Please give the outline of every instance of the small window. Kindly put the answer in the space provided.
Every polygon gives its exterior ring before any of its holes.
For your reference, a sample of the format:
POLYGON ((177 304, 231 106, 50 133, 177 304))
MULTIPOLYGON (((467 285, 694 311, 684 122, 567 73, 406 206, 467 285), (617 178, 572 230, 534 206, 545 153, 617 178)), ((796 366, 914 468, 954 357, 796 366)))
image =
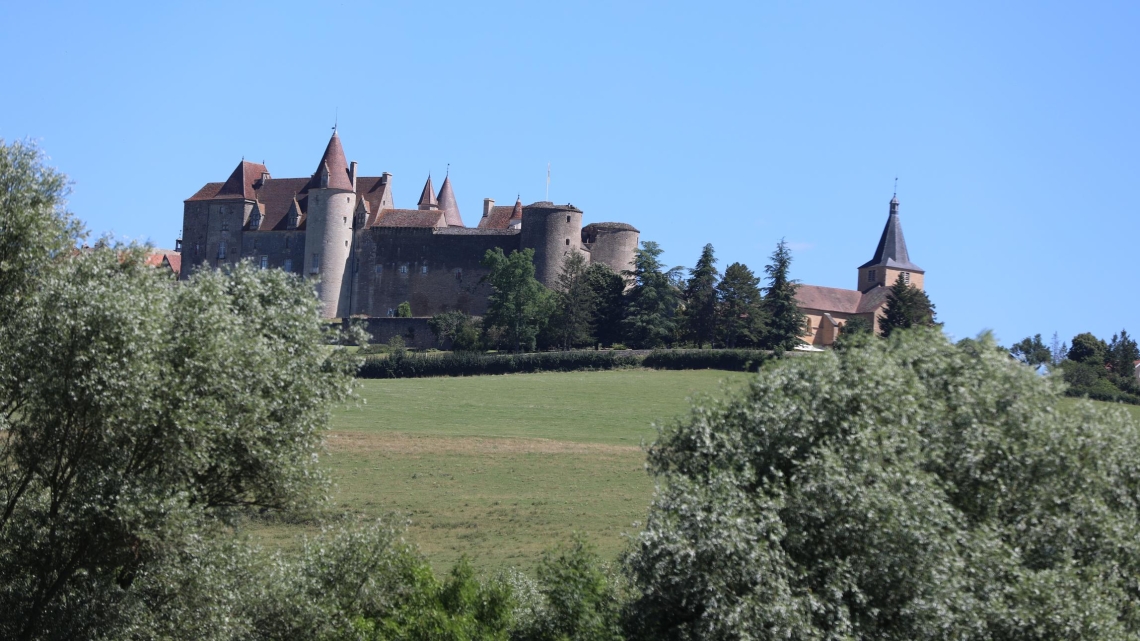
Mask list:
POLYGON ((427 274, 428 272, 428 266, 425 264, 421 266, 421 274, 427 274))
POLYGON ((345 243, 345 247, 348 247, 349 242, 350 241, 346 240, 343 242, 345 243))
POLYGON ((310 270, 310 274, 318 274, 320 270, 320 263, 321 253, 312 253, 312 260, 310 270))
POLYGON ((347 227, 347 217, 342 217, 343 222, 347 227))
POLYGON ((869 270, 868 273, 868 282, 874 282, 876 279, 876 270, 869 270))
POLYGON ((399 268, 399 273, 403 274, 407 274, 408 272, 408 265, 406 264, 401 264, 399 268))
POLYGON ((570 223, 571 221, 571 216, 569 215, 567 215, 566 220, 567 223, 570 223))
POLYGON ((218 252, 217 259, 221 260, 226 258, 226 241, 219 241, 218 252))
POLYGON ((228 220, 223 218, 221 222, 221 228, 220 226, 221 231, 225 232, 229 230, 229 227, 228 220))
POLYGON ((260 269, 267 269, 269 265, 268 256, 263 254, 260 258, 260 269))
POLYGON ((285 259, 283 265, 283 267, 284 271, 288 272, 292 272, 292 263, 291 259, 285 259))
POLYGON ((565 245, 569 246, 570 244, 570 240, 568 237, 565 241, 565 245))

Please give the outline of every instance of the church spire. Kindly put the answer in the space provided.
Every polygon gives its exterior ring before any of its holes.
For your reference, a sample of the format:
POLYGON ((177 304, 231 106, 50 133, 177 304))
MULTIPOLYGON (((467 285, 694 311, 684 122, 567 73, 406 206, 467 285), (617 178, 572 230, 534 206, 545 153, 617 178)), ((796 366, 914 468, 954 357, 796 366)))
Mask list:
POLYGON ((865 292, 878 286, 890 286, 900 274, 906 281, 922 288, 922 279, 923 269, 910 261, 899 215, 899 202, 896 194, 889 203, 889 214, 873 258, 859 267, 859 290, 865 292))
POLYGON ((334 128, 332 136, 309 184, 309 188, 324 188, 341 189, 347 191, 353 191, 352 181, 349 173, 348 164, 338 135, 334 128))
POLYGON ((426 182, 419 201, 417 205, 419 210, 439 210, 439 204, 435 195, 430 173, 426 182))

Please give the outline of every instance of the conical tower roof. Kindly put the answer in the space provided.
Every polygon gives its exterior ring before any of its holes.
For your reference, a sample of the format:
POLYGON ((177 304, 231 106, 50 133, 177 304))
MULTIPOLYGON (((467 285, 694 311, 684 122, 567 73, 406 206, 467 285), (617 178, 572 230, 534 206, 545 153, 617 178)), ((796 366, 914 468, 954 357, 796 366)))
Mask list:
POLYGON ((878 266, 892 267, 917 272, 925 272, 920 267, 910 262, 908 252, 899 217, 899 202, 896 195, 890 202, 889 216, 873 258, 858 268, 878 266))
POLYGON ((443 182, 439 191, 437 201, 439 209, 443 211, 445 215, 445 221, 449 227, 464 227, 457 203, 453 193, 448 174, 443 182))
POLYGON ((521 195, 516 200, 512 213, 510 220, 521 220, 523 207, 521 201, 521 195))
POLYGON ((334 130, 326 149, 309 184, 309 189, 325 187, 353 191, 352 183, 349 174, 347 161, 337 132, 334 130), (327 174, 327 184, 323 179, 327 174))
POLYGON ((434 210, 439 209, 438 202, 436 198, 430 174, 429 174, 419 201, 417 205, 419 210, 434 210))

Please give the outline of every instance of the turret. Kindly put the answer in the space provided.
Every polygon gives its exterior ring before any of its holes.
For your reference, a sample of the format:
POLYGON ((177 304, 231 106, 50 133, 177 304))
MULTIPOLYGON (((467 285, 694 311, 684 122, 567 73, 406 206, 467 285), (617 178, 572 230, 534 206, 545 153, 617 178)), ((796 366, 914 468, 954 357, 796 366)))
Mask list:
POLYGON ((895 282, 900 274, 910 284, 922 290, 925 270, 910 262, 908 252, 899 217, 899 202, 896 195, 890 202, 888 219, 884 228, 873 258, 858 268, 858 282, 857 289, 863 293, 880 286, 890 286, 895 282))
POLYGON ((418 210, 438 210, 439 208, 437 199, 435 195, 430 174, 429 174, 417 206, 418 210))
POLYGON ((464 227, 448 175, 445 179, 439 191, 437 200, 438 208, 445 212, 445 220, 448 227, 464 227))
POLYGON ((353 222, 356 199, 353 187, 353 176, 349 169, 339 138, 335 130, 308 186, 308 204, 305 219, 305 274, 319 279, 316 289, 325 318, 342 318, 347 316, 350 284, 349 272, 353 222))
POLYGON ((605 264, 619 274, 624 271, 633 271, 635 252, 639 244, 639 231, 631 225, 624 223, 602 222, 589 224, 583 228, 581 233, 583 245, 590 251, 590 262, 605 264))
POLYGON ((521 247, 535 249, 534 261, 537 279, 548 287, 553 286, 561 269, 562 262, 566 253, 572 251, 581 251, 581 231, 582 211, 571 205, 555 205, 545 200, 525 207, 521 207, 521 247))

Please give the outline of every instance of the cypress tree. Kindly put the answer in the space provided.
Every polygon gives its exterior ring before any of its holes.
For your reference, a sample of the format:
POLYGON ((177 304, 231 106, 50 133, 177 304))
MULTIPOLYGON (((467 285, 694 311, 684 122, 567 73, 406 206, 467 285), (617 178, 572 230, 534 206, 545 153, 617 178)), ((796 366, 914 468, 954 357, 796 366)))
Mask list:
POLYGON ((807 318, 801 311, 795 298, 799 283, 789 277, 792 256, 785 240, 781 239, 770 258, 771 263, 764 267, 769 283, 765 290, 763 306, 767 319, 767 328, 762 344, 765 348, 779 351, 792 349, 801 342, 807 318))

